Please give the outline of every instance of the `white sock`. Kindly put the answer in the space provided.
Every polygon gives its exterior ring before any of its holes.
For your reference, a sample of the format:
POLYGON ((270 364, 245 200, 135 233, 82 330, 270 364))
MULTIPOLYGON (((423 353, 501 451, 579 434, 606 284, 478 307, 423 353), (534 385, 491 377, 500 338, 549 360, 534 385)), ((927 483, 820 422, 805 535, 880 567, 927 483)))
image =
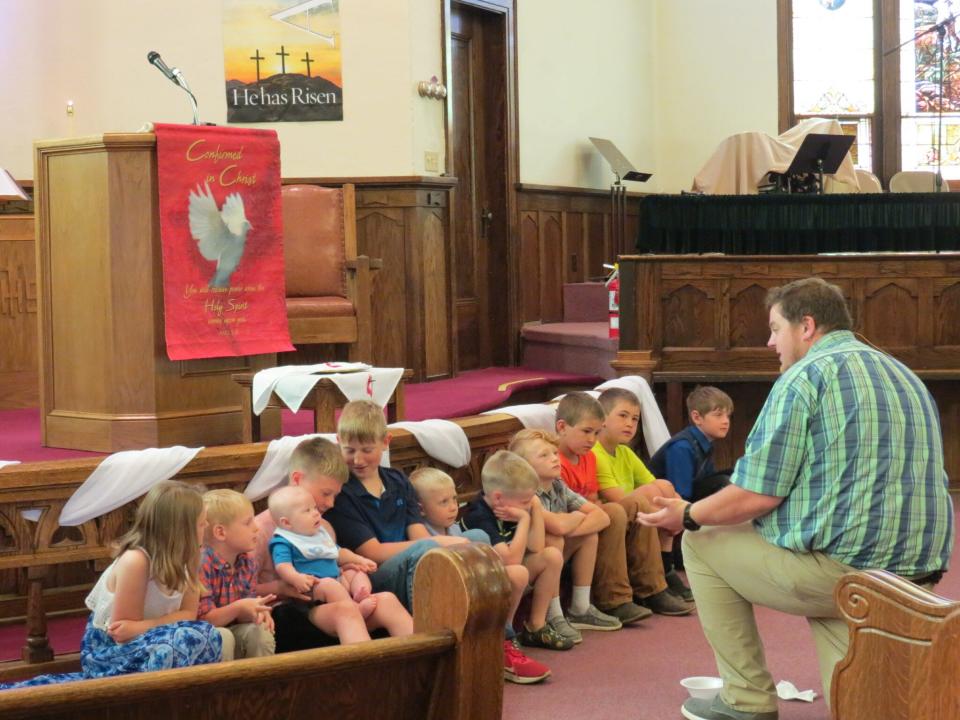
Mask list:
POLYGON ((591 586, 573 586, 572 598, 569 610, 571 614, 580 615, 587 613, 590 603, 590 598, 591 586))
POLYGON ((548 607, 546 617, 548 621, 556 617, 562 617, 563 613, 561 608, 559 596, 552 598, 548 607))

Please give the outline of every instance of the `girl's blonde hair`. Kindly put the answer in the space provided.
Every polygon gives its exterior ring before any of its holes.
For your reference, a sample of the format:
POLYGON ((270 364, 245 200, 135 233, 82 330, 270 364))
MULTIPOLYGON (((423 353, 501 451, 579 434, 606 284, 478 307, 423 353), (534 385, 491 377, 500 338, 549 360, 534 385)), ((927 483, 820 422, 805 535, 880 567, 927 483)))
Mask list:
POLYGON ((139 506, 131 529, 117 541, 117 556, 130 549, 142 549, 148 555, 150 564, 150 577, 168 591, 183 592, 202 589, 198 576, 200 561, 200 545, 197 535, 197 522, 203 510, 202 488, 178 481, 163 481, 154 486, 147 494, 139 506))

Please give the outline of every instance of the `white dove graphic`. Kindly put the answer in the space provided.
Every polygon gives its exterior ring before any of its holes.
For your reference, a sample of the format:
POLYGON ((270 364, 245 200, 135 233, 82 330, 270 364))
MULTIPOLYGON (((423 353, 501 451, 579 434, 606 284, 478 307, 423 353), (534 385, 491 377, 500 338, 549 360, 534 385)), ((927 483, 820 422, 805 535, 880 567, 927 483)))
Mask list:
POLYGON ((244 253, 246 237, 252 226, 246 218, 242 196, 238 193, 229 194, 225 199, 222 210, 219 210, 207 183, 203 189, 198 185, 195 191, 191 191, 189 197, 189 224, 192 237, 197 241, 199 251, 204 258, 217 263, 215 273, 209 283, 209 287, 225 288, 230 286, 230 278, 237 268, 244 253))

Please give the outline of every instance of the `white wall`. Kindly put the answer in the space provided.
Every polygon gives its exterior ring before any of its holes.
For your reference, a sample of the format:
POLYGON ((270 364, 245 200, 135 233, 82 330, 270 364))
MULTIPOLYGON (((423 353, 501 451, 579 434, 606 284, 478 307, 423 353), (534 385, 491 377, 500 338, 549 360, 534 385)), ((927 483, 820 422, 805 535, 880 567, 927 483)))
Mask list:
MULTIPOLYGON (((776 2, 766 0, 517 0, 520 178, 523 183, 593 188, 607 188, 613 175, 586 138, 591 135, 612 139, 637 167, 656 173, 647 185, 627 184, 630 190, 673 192, 689 187, 693 176, 723 137, 746 129, 777 132, 776 2)), ((32 142, 36 139, 136 130, 146 121, 190 122, 191 114, 187 97, 145 61, 152 48, 183 70, 200 101, 203 120, 226 122, 220 0, 0 0, 0 164, 21 180, 33 178, 32 142), (75 102, 75 116, 66 117, 66 100, 75 102)), ((441 74, 440 0, 345 0, 340 4, 344 90, 343 122, 257 124, 279 131, 284 176, 426 175, 424 152, 440 153, 440 169, 444 169, 443 103, 417 96, 416 82, 441 74)))
POLYGON ((742 131, 762 131, 772 135, 778 134, 777 36, 776 3, 772 0, 658 0, 656 18, 657 57, 656 66, 657 102, 657 169, 660 192, 677 192, 691 187, 693 177, 711 155, 719 142, 728 136, 742 131))
MULTIPOLYGON (((188 98, 145 61, 147 51, 157 49, 169 64, 181 67, 199 101, 203 121, 226 122, 221 2, 213 0, 0 0, 0 97, 4 98, 0 126, 0 164, 21 180, 33 177, 32 143, 35 139, 137 130, 145 121, 190 122, 192 117, 188 98), (67 99, 75 102, 75 116, 68 118, 65 111, 67 99)), ((340 4, 344 93, 343 122, 256 124, 278 130, 282 151, 282 171, 285 176, 423 175, 423 148, 442 148, 442 103, 422 100, 416 93, 416 81, 441 72, 439 0, 349 0, 340 4)))
MULTIPOLYGON (((517 0, 517 18, 520 158, 520 179, 522 183, 579 187, 608 188, 613 175, 587 138, 591 136, 611 139, 638 169, 651 169, 656 163, 656 130, 654 0, 595 0, 586 4, 580 0, 517 0)), ((628 184, 630 190, 655 190, 657 178, 646 185, 628 184)))

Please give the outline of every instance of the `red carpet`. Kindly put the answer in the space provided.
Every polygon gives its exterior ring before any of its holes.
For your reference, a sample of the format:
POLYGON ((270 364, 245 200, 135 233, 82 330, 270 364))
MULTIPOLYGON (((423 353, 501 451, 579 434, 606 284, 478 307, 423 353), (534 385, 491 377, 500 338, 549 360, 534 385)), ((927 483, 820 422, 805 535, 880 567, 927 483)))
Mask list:
MULTIPOLYGON (((567 387, 592 387, 603 381, 597 377, 523 368, 492 368, 465 372, 453 379, 406 385, 406 420, 461 417, 492 409, 508 403, 511 396, 519 392, 557 386, 557 395, 567 387)), ((42 461, 93 456, 100 454, 74 450, 40 447, 40 419, 39 408, 30 409, 0 411, 0 460, 18 460, 22 462, 42 461)), ((312 412, 306 411, 295 414, 284 410, 282 424, 284 434, 299 435, 312 432, 312 412)))

